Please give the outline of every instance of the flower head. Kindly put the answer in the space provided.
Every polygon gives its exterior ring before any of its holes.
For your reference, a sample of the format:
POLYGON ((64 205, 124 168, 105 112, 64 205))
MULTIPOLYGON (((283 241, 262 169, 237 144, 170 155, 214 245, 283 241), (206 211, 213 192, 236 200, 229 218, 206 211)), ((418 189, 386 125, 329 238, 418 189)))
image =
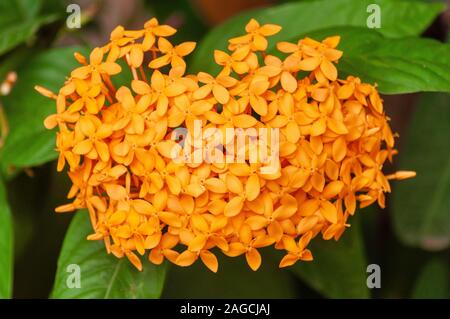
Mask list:
POLYGON ((202 71, 195 75, 186 75, 185 57, 195 49, 195 43, 189 41, 175 46, 167 39, 177 31, 153 18, 140 30, 129 31, 119 26, 112 32, 109 44, 92 51, 88 60, 80 54, 74 55, 81 66, 75 69, 57 95, 39 87, 38 92, 56 100, 56 113, 49 116, 44 122, 48 130, 58 126, 56 149, 59 153, 58 172, 66 166, 73 185, 68 196, 73 202, 56 208, 59 213, 87 207, 93 228, 88 240, 103 240, 107 251, 119 258, 126 257, 140 271, 144 266, 140 256, 146 256, 151 263, 161 264, 165 259, 180 266, 188 266, 199 260, 215 273, 219 267, 216 255, 220 251, 230 257, 244 255, 251 269, 257 270, 261 263, 260 247, 273 246, 286 252, 279 267, 288 267, 299 261, 311 261, 314 254, 306 247, 316 236, 338 240, 349 226, 358 203, 364 207, 376 202, 384 208, 386 193, 391 191, 389 180, 413 177, 415 172, 400 171, 386 176, 382 170, 384 163, 395 155, 394 137, 383 109, 383 102, 374 85, 363 83, 355 75, 339 80, 336 66, 343 53, 336 49, 340 39, 338 35, 318 41, 306 37, 295 43, 281 42, 276 46, 284 58, 266 54, 268 37, 279 32, 281 27, 270 24, 261 25, 253 18, 245 27, 246 34, 229 40, 229 53, 216 50, 213 57, 222 70, 216 76, 202 71), (269 173, 260 170, 268 156, 260 153, 252 160, 257 129, 278 129, 279 152, 274 162, 275 170, 269 173), (243 160, 239 162, 217 161, 177 162, 172 151, 181 148, 179 142, 193 147, 193 156, 209 153, 228 158, 234 153, 240 153, 243 160), (215 139, 212 132, 220 132, 217 144, 205 149, 191 141, 201 134, 209 143, 215 139), (224 135, 230 129, 249 132, 243 146, 237 148, 234 143, 240 137, 224 135), (112 76, 129 71, 132 82, 113 85, 112 76), (175 141, 172 136, 181 128, 188 132, 175 141), (194 131, 197 121, 204 125, 204 131, 194 131), (129 67, 121 69, 120 59, 129 67))

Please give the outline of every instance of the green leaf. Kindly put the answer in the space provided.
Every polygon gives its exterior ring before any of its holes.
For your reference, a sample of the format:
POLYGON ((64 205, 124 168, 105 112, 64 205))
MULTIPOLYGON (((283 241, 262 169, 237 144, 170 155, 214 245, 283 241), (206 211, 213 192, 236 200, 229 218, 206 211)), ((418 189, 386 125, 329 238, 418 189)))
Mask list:
POLYGON ((89 241, 85 238, 93 232, 87 211, 78 211, 74 217, 65 238, 59 258, 55 282, 51 298, 99 298, 103 299, 114 298, 159 298, 163 287, 165 276, 165 265, 156 266, 148 262, 144 262, 143 271, 139 272, 126 258, 119 259, 107 254, 103 242, 89 241), (80 267, 80 288, 69 288, 67 282, 71 274, 69 265, 76 265, 80 267))
POLYGON ((2 29, 19 22, 26 20, 30 20, 37 17, 41 6, 41 0, 9 0, 0 2, 0 26, 2 29))
MULTIPOLYGON (((366 271, 367 265, 365 258, 363 241, 358 220, 354 217, 350 219, 351 228, 347 229, 338 242, 332 240, 326 241, 320 238, 313 239, 309 247, 313 255, 314 260, 310 262, 299 262, 291 268, 294 273, 310 286, 328 298, 369 298, 369 292, 366 283, 367 275, 366 271)), ((360 211, 356 213, 365 213, 365 211, 360 211)))
POLYGON ((408 170, 416 170, 417 176, 413 179, 395 182, 392 194, 392 208, 395 232, 404 243, 430 250, 437 250, 449 247, 450 240, 450 149, 447 144, 450 139, 450 94, 423 94, 419 104, 413 115, 405 141, 405 145, 401 148, 398 167, 408 170))
POLYGON ((31 21, 19 22, 21 21, 16 21, 14 25, 9 26, 1 31, 0 32, 0 54, 2 54, 18 45, 33 36, 39 28, 41 26, 55 21, 59 17, 56 15, 49 15, 47 16, 43 16, 31 21))
POLYGON ((195 72, 202 71, 217 71, 218 67, 214 64, 213 55, 214 49, 224 50, 228 43, 228 39, 245 33, 244 27, 251 17, 262 23, 273 23, 284 27, 279 34, 269 38, 269 51, 274 48, 277 42, 289 40, 316 30, 332 27, 346 26, 367 27, 367 20, 371 13, 366 12, 369 4, 379 4, 381 12, 381 28, 377 30, 385 36, 395 38, 421 34, 440 12, 444 10, 445 5, 436 3, 430 4, 403 0, 399 1, 387 0, 329 0, 290 3, 283 5, 250 11, 236 16, 212 30, 200 43, 189 65, 191 70, 195 72))
POLYGON ((25 47, 21 47, 3 56, 2 61, 0 64, 0 80, 2 83, 8 74, 8 73, 15 70, 28 59, 29 59, 36 54, 36 51, 30 52, 32 51, 25 47))
POLYGON ((205 19, 201 15, 194 2, 183 0, 160 1, 146 0, 144 3, 152 14, 157 17, 159 21, 166 21, 171 18, 180 14, 181 13, 183 17, 182 27, 178 28, 177 32, 170 38, 172 43, 176 43, 188 40, 191 41, 197 41, 203 36, 208 29, 205 19))
POLYGON ((44 129, 43 122, 46 116, 56 112, 55 102, 42 96, 34 90, 34 85, 40 85, 57 92, 64 82, 66 75, 78 64, 73 57, 73 51, 83 51, 78 47, 66 47, 47 51, 32 58, 17 69, 18 77, 17 83, 10 95, 3 97, 1 101, 5 109, 10 131, 6 139, 4 147, 0 151, 0 160, 2 172, 8 171, 10 167, 17 168, 39 165, 57 157, 57 154, 54 150, 55 144, 55 132, 44 129))
POLYGON ((439 259, 433 259, 427 263, 420 273, 414 288, 413 291, 412 298, 423 299, 440 299, 438 298, 446 299, 450 297, 450 289, 449 284, 450 280, 448 271, 449 267, 448 263, 446 263, 439 259))
POLYGON ((12 290, 13 266, 13 234, 11 217, 11 213, 7 202, 5 186, 0 179, 0 299, 7 298, 11 298, 12 290))
POLYGON ((263 259, 262 265, 256 272, 251 270, 247 264, 244 256, 232 258, 223 255, 219 252, 217 256, 219 260, 219 269, 217 273, 213 273, 206 268, 200 260, 190 267, 184 267, 172 266, 168 275, 166 287, 163 293, 163 298, 235 298, 296 298, 296 286, 291 274, 286 269, 279 269, 277 264, 264 253, 273 249, 273 246, 265 250, 261 250, 263 259))
POLYGON ((410 93, 423 91, 442 92, 450 92, 450 45, 439 42, 431 39, 417 38, 389 39, 384 37, 376 31, 363 28, 348 27, 319 30, 307 35, 320 40, 331 35, 341 35, 341 42, 338 48, 344 52, 342 57, 337 66, 339 71, 339 77, 344 79, 346 75, 354 75, 369 83, 377 83, 381 93, 390 94, 410 93))
POLYGON ((41 6, 41 1, 31 0, 9 0, 0 2, 0 54, 10 50, 21 43, 26 41, 34 35, 39 28, 43 25, 53 22, 59 18, 60 14, 49 14, 45 13, 39 14, 41 6))

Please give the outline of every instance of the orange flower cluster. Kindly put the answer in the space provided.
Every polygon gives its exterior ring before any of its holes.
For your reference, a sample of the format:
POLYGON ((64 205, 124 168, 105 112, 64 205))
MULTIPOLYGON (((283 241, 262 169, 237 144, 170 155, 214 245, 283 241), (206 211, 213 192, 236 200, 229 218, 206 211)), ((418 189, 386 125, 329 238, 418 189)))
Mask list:
POLYGON ((68 196, 74 202, 56 208, 57 213, 88 208, 94 232, 88 240, 104 240, 106 250, 119 258, 126 256, 137 269, 142 270, 141 256, 148 254, 148 261, 159 265, 166 259, 179 266, 189 266, 199 258, 212 271, 217 272, 218 262, 214 250, 232 257, 244 254, 250 267, 256 271, 261 263, 260 248, 272 245, 287 252, 279 267, 291 266, 299 260, 308 261, 314 259, 307 247, 311 239, 320 235, 326 240, 339 238, 348 226, 348 215, 354 215, 358 201, 361 208, 376 202, 383 208, 385 204, 385 193, 390 191, 389 180, 414 176, 413 172, 399 172, 386 176, 382 172, 383 163, 395 154, 394 139, 379 95, 375 87, 351 76, 341 81, 335 65, 343 53, 336 49, 340 39, 338 35, 319 42, 307 37, 295 43, 281 42, 276 45, 283 58, 266 54, 268 43, 266 38, 279 32, 281 27, 270 24, 261 25, 253 19, 245 26, 246 34, 229 40, 228 52, 216 50, 213 57, 222 70, 217 76, 202 72, 195 75, 186 75, 185 57, 195 49, 195 43, 188 41, 175 46, 166 39, 177 31, 171 27, 159 24, 154 18, 144 24, 144 30, 126 30, 120 26, 113 31, 109 43, 92 51, 88 59, 76 52, 75 58, 82 65, 75 69, 57 94, 38 86, 37 91, 56 100, 57 112, 44 120, 47 129, 58 128, 56 143, 59 154, 58 172, 68 164, 68 174, 73 184, 68 196), (279 155, 276 172, 265 174, 260 171, 261 163, 250 163, 247 157, 243 163, 177 163, 170 156, 172 129, 184 126, 191 133, 194 120, 200 120, 205 127, 225 128, 279 128, 279 155), (132 77, 131 83, 119 83, 115 76, 124 72, 123 65, 132 77))

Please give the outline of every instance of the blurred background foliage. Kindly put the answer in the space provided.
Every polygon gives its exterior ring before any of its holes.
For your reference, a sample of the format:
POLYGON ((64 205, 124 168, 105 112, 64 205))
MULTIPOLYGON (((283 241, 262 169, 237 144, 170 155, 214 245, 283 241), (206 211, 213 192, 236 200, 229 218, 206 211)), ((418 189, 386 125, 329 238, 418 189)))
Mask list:
MULTIPOLYGON (((448 1, 364 0, 127 0, 77 1, 82 9, 82 29, 68 29, 65 23, 67 2, 56 0, 1 0, 0 5, 0 84, 0 198, 0 298, 95 297, 141 297, 208 298, 449 298, 450 228, 450 46, 441 43, 447 41, 450 19, 448 1), (278 269, 279 256, 270 249, 263 250, 263 264, 258 272, 252 272, 241 258, 221 258, 218 275, 211 273, 198 263, 192 267, 150 267, 141 275, 104 253, 102 246, 83 240, 90 228, 81 211, 67 230, 73 215, 54 215, 53 208, 63 202, 70 183, 64 174, 57 174, 55 169, 54 132, 45 131, 42 120, 55 109, 53 102, 38 95, 33 88, 37 83, 56 91, 75 64, 72 54, 107 42, 111 29, 120 24, 128 28, 138 28, 152 16, 179 29, 173 41, 198 41, 199 45, 188 63, 191 73, 201 70, 214 71, 212 49, 223 47, 226 39, 239 33, 246 21, 251 17, 283 26, 283 41, 309 35, 321 38, 329 34, 341 34, 344 57, 338 67, 341 72, 355 74, 370 82, 377 82, 384 96, 386 112, 392 119, 392 128, 399 133, 398 144, 400 155, 386 171, 397 168, 417 170, 417 178, 395 184, 385 210, 374 207, 361 210, 351 220, 352 226, 338 243, 318 240, 312 246, 315 262, 298 264, 291 269, 278 269), (67 292, 63 288, 66 263, 77 259, 87 263, 86 279, 99 284, 90 291, 67 292), (382 28, 375 31, 365 28, 366 6, 375 2, 382 7, 382 28), (366 285, 366 266, 373 263, 381 266, 381 288, 369 290, 366 285), (119 279, 105 291, 112 274, 119 279), (416 93, 422 91, 447 93, 416 93)), ((277 35, 270 43, 280 40, 277 35)))

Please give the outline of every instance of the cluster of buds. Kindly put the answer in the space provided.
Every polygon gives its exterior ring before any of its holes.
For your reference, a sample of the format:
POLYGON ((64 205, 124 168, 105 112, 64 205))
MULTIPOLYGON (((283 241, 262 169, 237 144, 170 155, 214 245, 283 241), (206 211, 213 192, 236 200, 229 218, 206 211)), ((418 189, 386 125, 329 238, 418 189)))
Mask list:
MULTIPOLYGON (((340 36, 329 37, 320 42, 309 38, 300 39, 297 43, 279 42, 276 47, 283 58, 267 54, 268 37, 279 32, 281 27, 270 24, 261 25, 253 19, 245 26, 246 34, 229 40, 228 52, 216 50, 213 57, 222 70, 215 76, 204 72, 187 76, 184 58, 194 50, 195 42, 185 42, 175 46, 166 39, 177 31, 153 18, 145 24, 143 30, 126 30, 120 26, 113 31, 109 43, 92 51, 88 59, 76 52, 75 57, 82 66, 74 69, 57 95, 41 87, 36 88, 44 95, 56 99, 57 113, 47 117, 44 123, 49 130, 58 127, 56 144, 59 155, 57 170, 62 171, 66 165, 73 184, 68 195, 73 201, 57 208, 57 213, 87 208, 94 231, 88 240, 103 240, 107 251, 119 258, 126 257, 137 269, 142 270, 142 255, 155 264, 161 264, 166 259, 179 266, 189 266, 199 259, 212 271, 217 272, 218 260, 214 253, 219 251, 230 257, 244 255, 251 269, 257 270, 261 263, 260 248, 273 245, 275 249, 285 250, 286 254, 280 263, 280 268, 314 259, 307 247, 311 239, 319 235, 325 240, 338 239, 349 225, 348 218, 355 213, 357 206, 364 207, 376 202, 384 208, 386 192, 390 192, 389 180, 410 177, 415 173, 401 172, 385 176, 382 171, 383 164, 395 154, 394 138, 383 110, 383 103, 375 87, 351 76, 344 80, 338 79, 336 64, 343 53, 336 49, 340 36), (270 171, 262 171, 266 158, 259 156, 252 160, 252 135, 244 142, 241 161, 211 161, 201 157, 200 161, 178 161, 173 158, 173 149, 181 142, 174 139, 174 132, 181 127, 188 132, 185 141, 195 138, 195 122, 201 123, 203 128, 224 132, 229 129, 277 129, 277 155, 270 171), (117 75, 125 72, 132 78, 130 83, 119 83, 117 75)), ((236 136, 222 135, 213 148, 227 158, 236 136)), ((206 151, 198 148, 193 153, 206 151)))

